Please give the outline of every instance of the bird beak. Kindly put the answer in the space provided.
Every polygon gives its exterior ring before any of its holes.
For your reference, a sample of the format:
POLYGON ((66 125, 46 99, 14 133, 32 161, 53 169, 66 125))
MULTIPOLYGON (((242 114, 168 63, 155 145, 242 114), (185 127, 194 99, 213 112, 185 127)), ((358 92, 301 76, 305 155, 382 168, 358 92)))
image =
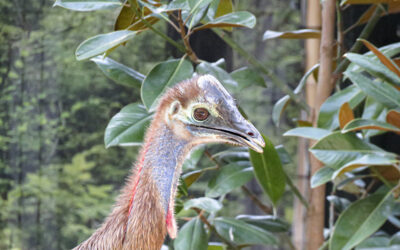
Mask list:
POLYGON ((222 128, 215 128, 219 131, 218 136, 223 140, 228 140, 228 143, 235 144, 242 146, 246 146, 255 151, 262 154, 265 144, 264 140, 261 134, 254 126, 254 125, 245 119, 243 117, 239 112, 234 112, 234 114, 230 114, 230 121, 222 128))
POLYGON ((265 146, 265 143, 263 138, 258 130, 248 121, 243 119, 243 120, 239 122, 235 123, 232 124, 231 130, 228 130, 226 136, 231 140, 243 146, 246 146, 255 151, 259 153, 262 153, 265 146))
POLYGON ((255 128, 253 124, 246 120, 239 112, 236 107, 230 107, 227 112, 222 112, 221 118, 215 120, 211 122, 206 124, 202 124, 190 125, 193 129, 197 130, 197 132, 204 135, 206 139, 199 141, 203 143, 206 142, 210 143, 215 142, 219 142, 226 143, 238 146, 243 146, 248 147, 253 150, 262 154, 265 143, 263 138, 259 131, 255 128))

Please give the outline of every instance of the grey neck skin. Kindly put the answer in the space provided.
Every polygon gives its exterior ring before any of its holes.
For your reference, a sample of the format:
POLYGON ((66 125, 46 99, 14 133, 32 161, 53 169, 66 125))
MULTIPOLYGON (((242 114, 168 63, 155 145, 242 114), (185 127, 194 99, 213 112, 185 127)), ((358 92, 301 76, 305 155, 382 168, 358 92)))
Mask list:
POLYGON ((170 203, 170 199, 173 199, 178 184, 178 180, 181 173, 181 167, 186 155, 189 151, 189 145, 188 141, 179 138, 174 134, 172 130, 165 125, 161 125, 159 129, 154 136, 149 142, 148 148, 145 153, 143 170, 150 167, 153 179, 157 186, 162 200, 162 204, 166 215, 170 203))

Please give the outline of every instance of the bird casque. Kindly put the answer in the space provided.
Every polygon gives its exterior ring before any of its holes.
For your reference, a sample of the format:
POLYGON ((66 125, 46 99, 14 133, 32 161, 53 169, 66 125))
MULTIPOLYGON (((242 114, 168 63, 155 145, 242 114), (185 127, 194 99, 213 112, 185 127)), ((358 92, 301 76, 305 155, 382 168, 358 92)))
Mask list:
POLYGON ((100 228, 95 231, 91 237, 76 247, 76 250, 90 249, 113 250, 119 249, 134 250, 159 250, 164 242, 165 235, 168 233, 171 238, 175 238, 177 234, 177 228, 174 216, 174 201, 182 164, 184 160, 193 148, 201 144, 212 143, 224 143, 241 146, 246 146, 260 153, 265 145, 262 137, 255 127, 240 114, 234 100, 217 79, 210 75, 202 75, 182 82, 167 91, 160 100, 155 116, 146 134, 144 143, 137 160, 116 202, 112 211, 100 228))

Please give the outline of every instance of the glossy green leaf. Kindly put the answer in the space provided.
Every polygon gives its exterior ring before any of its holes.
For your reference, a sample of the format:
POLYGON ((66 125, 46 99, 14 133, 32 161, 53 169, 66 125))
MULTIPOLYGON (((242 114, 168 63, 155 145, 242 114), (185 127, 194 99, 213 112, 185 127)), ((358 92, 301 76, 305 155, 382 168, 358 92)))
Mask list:
POLYGON ((282 196, 285 190, 286 179, 279 156, 273 144, 267 137, 263 136, 265 143, 265 145, 263 153, 258 153, 250 149, 250 157, 254 170, 254 172, 259 183, 274 205, 276 205, 278 201, 282 196))
POLYGON ((300 201, 307 209, 308 207, 308 203, 307 201, 300 192, 296 185, 293 182, 286 172, 284 172, 285 174, 286 182, 290 189, 293 193, 300 201))
POLYGON ((181 10, 190 10, 190 8, 189 4, 187 0, 173 0, 175 1, 170 1, 166 8, 166 11, 181 10))
POLYGON ((210 74, 217 78, 224 86, 225 87, 230 91, 237 89, 238 85, 238 83, 234 80, 230 74, 226 72, 223 68, 222 68, 217 65, 221 64, 221 60, 218 61, 213 63, 209 63, 204 61, 199 64, 196 69, 196 71, 200 74, 210 74))
POLYGON ((200 9, 207 6, 208 5, 213 1, 211 0, 187 0, 188 3, 192 13, 196 10, 199 9, 200 9))
MULTIPOLYGON (((216 18, 233 12, 233 5, 232 0, 219 0, 219 1, 218 6, 213 17, 214 18, 216 18)), ((217 2, 218 2, 218 1, 214 1, 217 2)))
POLYGON ((203 222, 197 217, 192 219, 188 222, 184 224, 182 228, 179 230, 177 238, 174 241, 174 250, 186 250, 190 249, 203 250, 207 250, 208 244, 208 236, 204 228, 203 222))
POLYGON ((193 207, 199 208, 208 212, 211 213, 218 211, 222 208, 222 204, 218 201, 207 197, 200 197, 202 198, 191 199, 185 202, 184 204, 184 208, 185 210, 189 209, 193 207))
MULTIPOLYGON (((379 48, 379 51, 389 58, 394 56, 400 53, 400 42, 391 44, 384 46, 379 48)), ((380 62, 377 56, 371 51, 367 52, 362 55, 369 57, 372 60, 378 63, 380 62)), ((347 70, 350 71, 358 70, 360 67, 357 65, 353 63, 352 63, 348 66, 347 70)))
POLYGON ((341 214, 336 223, 334 229, 330 242, 329 247, 330 250, 342 249, 340 250, 349 250, 361 242, 381 227, 389 215, 394 202, 391 192, 386 193, 377 193, 369 196, 369 197, 356 201, 351 205, 341 214))
POLYGON ((289 95, 285 95, 274 104, 272 114, 272 119, 275 125, 278 127, 280 123, 280 121, 284 111, 288 105, 290 101, 290 97, 289 95))
POLYGON ((400 128, 397 128, 397 127, 385 122, 373 120, 363 119, 355 119, 350 122, 342 129, 342 133, 346 133, 351 131, 355 131, 363 129, 373 129, 387 131, 396 132, 400 132, 400 128))
POLYGON ((312 127, 298 127, 288 131, 283 134, 285 136, 295 136, 302 137, 315 140, 318 140, 330 134, 332 132, 331 131, 324 129, 312 127))
POLYGON ((230 241, 240 245, 245 244, 254 244, 269 245, 273 245, 277 244, 277 241, 273 235, 269 232, 261 228, 247 223, 243 221, 229 218, 224 218, 217 218, 213 221, 216 229, 219 234, 226 239, 230 241))
POLYGON ((225 250, 227 249, 225 244, 218 242, 209 242, 209 244, 207 250, 225 250))
POLYGON ((352 53, 348 53, 344 56, 352 62, 358 65, 364 69, 372 75, 388 82, 394 84, 400 85, 400 77, 390 70, 384 65, 380 62, 372 59, 372 58, 362 55, 352 53))
POLYGON ((394 155, 384 151, 378 147, 370 143, 364 141, 360 139, 355 135, 351 133, 343 134, 339 131, 338 132, 334 132, 318 141, 310 150, 314 155, 318 159, 326 165, 333 168, 337 169, 349 162, 356 159, 368 154, 390 155, 394 155))
POLYGON ((191 63, 186 60, 180 59, 174 59, 159 63, 151 70, 144 80, 142 85, 141 92, 141 97, 144 104, 149 111, 154 111, 158 104, 158 100, 167 89, 180 82, 191 77, 193 73, 193 68, 191 63))
POLYGON ((204 171, 202 170, 196 170, 187 173, 182 176, 182 178, 185 182, 186 186, 189 187, 199 178, 200 178, 204 171))
POLYGON ((105 132, 104 141, 107 148, 111 146, 129 146, 140 145, 143 140, 144 134, 151 120, 152 115, 147 112, 143 105, 135 103, 126 106, 110 120, 105 132))
POLYGON ((254 15, 246 11, 237 11, 239 12, 235 12, 224 15, 214 19, 207 23, 203 25, 196 28, 194 29, 199 30, 212 28, 221 27, 243 27, 252 28, 254 27, 256 23, 256 19, 254 15))
POLYGON ((232 163, 227 165, 223 167, 218 171, 216 176, 212 179, 210 181, 206 190, 206 197, 217 197, 225 194, 245 184, 253 178, 253 172, 251 167, 246 161, 244 164, 236 163, 232 163))
POLYGON ((122 6, 122 3, 118 0, 56 0, 56 1, 53 6, 59 6, 68 9, 76 11, 90 11, 108 9, 113 9, 122 6))
POLYGON ((348 172, 354 169, 365 166, 391 166, 397 164, 399 164, 399 160, 397 160, 395 155, 384 155, 384 156, 377 154, 368 154, 349 162, 340 168, 341 169, 336 170, 332 176, 332 180, 333 179, 341 175, 346 172, 348 172))
MULTIPOLYGON (((290 95, 286 95, 280 99, 274 104, 273 109, 272 115, 272 119, 276 126, 279 126, 280 120, 284 111, 289 103, 290 101, 290 95)), ((316 64, 305 73, 301 79, 297 87, 295 88, 294 93, 297 94, 301 93, 305 85, 308 78, 315 70, 319 68, 319 64, 316 64)))
POLYGON ((331 180, 333 175, 335 171, 336 170, 330 167, 325 166, 321 168, 312 176, 311 181, 311 188, 314 188, 324 184, 331 180))
POLYGON ((120 31, 115 31, 110 33, 97 35, 86 40, 79 45, 75 53, 76 59, 81 60, 87 59, 104 53, 108 50, 112 48, 133 38, 136 34, 136 32, 127 30, 122 30, 120 31))
POLYGON ((265 82, 263 78, 254 70, 251 69, 247 67, 243 67, 241 68, 236 70, 231 73, 232 78, 238 83, 238 88, 241 89, 245 88, 252 85, 255 85, 263 87, 267 87, 265 82))
POLYGON ((290 154, 287 151, 283 145, 279 145, 275 147, 275 148, 279 156, 280 160, 283 165, 291 163, 292 161, 290 154))
POLYGON ((400 107, 400 91, 395 88, 390 84, 385 82, 374 81, 367 77, 362 74, 362 73, 350 71, 346 71, 344 74, 356 85, 365 93, 371 96, 376 100, 380 102, 389 108, 393 108, 400 107))
MULTIPOLYGON (((375 101, 371 96, 368 96, 364 104, 363 112, 361 118, 364 119, 374 120, 381 121, 385 121, 387 110, 384 105, 383 105, 379 102, 375 101)), ((370 137, 383 133, 383 131, 375 130, 367 130, 363 132, 365 136, 366 137, 370 137)))
POLYGON ((243 147, 234 147, 223 151, 221 151, 211 156, 219 161, 222 160, 229 162, 242 161, 249 161, 249 153, 247 148, 243 147))
POLYGON ((130 87, 140 87, 142 82, 146 76, 128 67, 113 60, 109 58, 104 58, 101 56, 97 56, 99 57, 92 58, 91 61, 95 62, 102 72, 109 78, 117 83, 130 87))
POLYGON ((320 30, 306 29, 300 29, 302 30, 289 31, 281 32, 269 30, 265 31, 264 35, 263 33, 263 38, 264 42, 266 40, 278 38, 285 39, 310 39, 314 38, 315 39, 319 39, 321 36, 321 32, 320 30))
POLYGON ((382 236, 375 236, 370 237, 358 244, 355 250, 397 250, 399 246, 396 248, 390 248, 390 238, 387 236, 382 236))
POLYGON ((240 215, 236 217, 236 219, 241 220, 247 223, 271 232, 287 232, 290 228, 290 224, 289 224, 285 221, 275 216, 269 215, 240 215))
POLYGON ((357 86, 351 85, 343 90, 336 93, 328 98, 322 105, 319 112, 318 119, 317 123, 319 128, 327 129, 329 130, 333 130, 339 127, 339 123, 338 116, 340 108, 345 102, 348 102, 352 110, 363 101, 366 96, 357 86))
POLYGON ((186 158, 182 166, 182 169, 185 170, 192 170, 196 168, 196 166, 203 154, 205 149, 204 147, 199 147, 197 148, 191 152, 190 157, 186 158))
POLYGON ((361 118, 364 119, 377 120, 380 115, 384 110, 384 106, 380 103, 374 100, 372 97, 368 96, 366 99, 365 106, 364 104, 363 112, 361 118))

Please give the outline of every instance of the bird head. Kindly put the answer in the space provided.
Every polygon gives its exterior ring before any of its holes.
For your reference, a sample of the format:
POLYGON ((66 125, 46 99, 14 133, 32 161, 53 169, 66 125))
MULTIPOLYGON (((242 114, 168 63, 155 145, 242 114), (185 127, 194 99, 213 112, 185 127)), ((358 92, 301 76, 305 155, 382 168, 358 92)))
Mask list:
POLYGON ((174 87, 171 92, 164 101, 167 110, 165 117, 166 123, 171 125, 176 135, 184 137, 194 145, 209 143, 225 143, 238 146, 245 146, 262 153, 265 143, 261 135, 258 131, 250 122, 245 119, 239 111, 234 98, 228 92, 216 78, 210 75, 202 75, 204 76, 195 77, 174 87))

